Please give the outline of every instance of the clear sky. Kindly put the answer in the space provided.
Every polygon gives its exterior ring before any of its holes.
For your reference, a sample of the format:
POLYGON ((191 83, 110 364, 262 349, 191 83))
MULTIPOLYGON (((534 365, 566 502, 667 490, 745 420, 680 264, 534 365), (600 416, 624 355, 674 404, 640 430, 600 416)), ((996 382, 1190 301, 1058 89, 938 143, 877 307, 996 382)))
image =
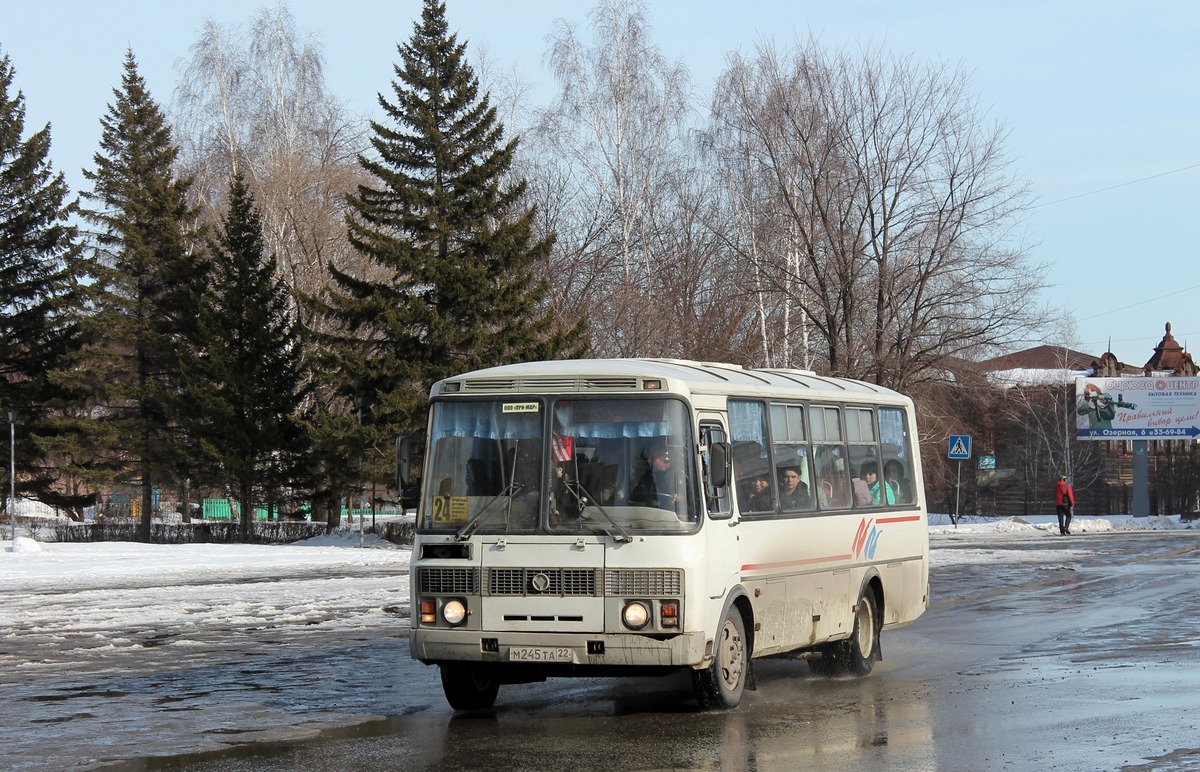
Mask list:
MULTIPOLYGON (((1037 201, 1025 228, 1034 260, 1051 266, 1046 301, 1073 314, 1076 324, 1070 346, 1098 356, 1109 348, 1127 364, 1144 365, 1169 321, 1176 339, 1190 350, 1200 345, 1200 270, 1195 259, 1193 229, 1200 193, 1200 4, 1191 0, 1145 0, 1135 3, 1106 0, 848 0, 837 4, 782 0, 649 0, 649 18, 654 39, 669 59, 681 59, 691 71, 698 105, 704 105, 730 51, 750 52, 763 39, 782 44, 813 33, 829 48, 880 43, 893 52, 964 66, 988 118, 1007 124, 1014 172, 1028 179, 1037 201)), ((119 82, 125 49, 132 48, 153 96, 163 105, 171 104, 179 60, 187 57, 206 17, 227 24, 245 24, 264 3, 227 0, 188 3, 136 0, 45 0, 39 3, 0 0, 0 46, 17 70, 16 85, 27 99, 27 130, 53 122, 53 161, 77 191, 100 138, 100 121, 119 82)), ((374 115, 376 94, 389 88, 397 43, 407 39, 420 12, 421 0, 293 0, 287 3, 301 31, 312 33, 325 49, 327 87, 356 111, 374 115)), ((594 4, 589 0, 447 0, 448 21, 472 51, 482 46, 497 67, 514 69, 543 93, 550 93, 550 77, 542 67, 547 38, 559 18, 581 23, 594 4)), ((1061 343, 1063 331, 1055 331, 1047 342, 1061 343)))

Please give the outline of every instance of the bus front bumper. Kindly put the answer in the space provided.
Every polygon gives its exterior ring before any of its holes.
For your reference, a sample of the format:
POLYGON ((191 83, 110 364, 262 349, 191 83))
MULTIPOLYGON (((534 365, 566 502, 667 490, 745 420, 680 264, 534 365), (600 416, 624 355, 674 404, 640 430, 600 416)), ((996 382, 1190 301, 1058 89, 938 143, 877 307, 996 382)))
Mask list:
POLYGON ((410 656, 425 663, 448 661, 624 667, 694 667, 707 665, 711 657, 711 641, 699 632, 683 633, 666 638, 629 634, 529 633, 498 632, 417 628, 410 633, 410 656))

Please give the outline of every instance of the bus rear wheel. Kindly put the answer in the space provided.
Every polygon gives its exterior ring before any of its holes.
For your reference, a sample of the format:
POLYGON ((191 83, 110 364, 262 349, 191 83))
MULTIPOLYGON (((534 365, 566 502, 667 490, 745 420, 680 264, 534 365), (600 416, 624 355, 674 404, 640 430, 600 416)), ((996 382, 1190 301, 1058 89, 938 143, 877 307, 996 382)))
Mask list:
POLYGON ((809 660, 810 668, 813 672, 828 676, 853 675, 866 676, 872 671, 874 662, 879 656, 880 617, 874 592, 869 588, 864 588, 857 604, 852 633, 849 638, 823 647, 820 658, 809 660))
POLYGON ((499 681, 493 667, 488 663, 465 662, 442 662, 439 666, 444 694, 450 706, 456 710, 471 711, 489 708, 494 704, 499 688, 499 681))
POLYGON ((748 671, 748 649, 746 645, 745 625, 741 614, 736 608, 731 606, 724 619, 717 638, 712 665, 705 669, 692 671, 693 687, 699 704, 706 709, 729 709, 737 707, 741 700, 745 688, 748 671))

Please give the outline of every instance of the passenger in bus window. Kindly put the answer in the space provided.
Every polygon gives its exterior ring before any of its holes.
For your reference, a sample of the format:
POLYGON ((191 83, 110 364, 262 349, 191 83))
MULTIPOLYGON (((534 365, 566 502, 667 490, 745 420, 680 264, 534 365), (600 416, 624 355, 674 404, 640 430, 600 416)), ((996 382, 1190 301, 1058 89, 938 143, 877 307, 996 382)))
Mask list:
MULTIPOLYGON (((872 502, 872 498, 869 485, 864 478, 865 472, 851 478, 851 485, 853 493, 854 505, 857 507, 870 506, 872 502)), ((867 462, 863 464, 862 469, 866 468, 874 462, 867 462)))
POLYGON ((780 501, 782 510, 799 510, 812 508, 811 499, 807 485, 802 481, 800 467, 793 465, 779 467, 780 501))
POLYGON ((635 505, 650 506, 666 509, 675 510, 680 497, 678 484, 672 461, 666 441, 661 439, 650 442, 645 453, 647 467, 633 488, 630 495, 630 503, 635 505))
POLYGON ((761 444, 750 441, 734 442, 733 451, 733 467, 739 507, 744 511, 751 511, 751 498, 756 492, 756 482, 758 478, 766 479, 765 463, 761 455, 761 444))
POLYGON ((822 509, 838 508, 846 506, 847 502, 845 494, 843 478, 830 467, 825 467, 820 476, 818 492, 818 498, 822 509))
MULTIPOLYGON (((861 470, 861 480, 865 485, 869 499, 861 504, 879 505, 885 502, 889 505, 895 505, 895 496, 890 486, 882 483, 879 477, 879 469, 877 461, 868 461, 863 464, 861 470)), ((856 503, 859 499, 859 495, 856 489, 856 503)))
POLYGON ((748 500, 747 511, 756 512, 772 511, 774 507, 770 487, 770 479, 764 467, 750 479, 750 494, 748 500))
POLYGON ((906 479, 903 463, 897 459, 888 459, 884 465, 884 480, 891 488, 896 503, 911 503, 911 483, 906 479))

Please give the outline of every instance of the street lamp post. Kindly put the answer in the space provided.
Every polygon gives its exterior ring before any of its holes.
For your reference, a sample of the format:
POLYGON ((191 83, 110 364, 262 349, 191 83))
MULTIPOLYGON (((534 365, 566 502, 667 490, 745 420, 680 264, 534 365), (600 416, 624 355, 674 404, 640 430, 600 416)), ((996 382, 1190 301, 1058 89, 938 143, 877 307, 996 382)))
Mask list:
MULTIPOLYGON (((362 411, 363 397, 361 394, 355 394, 354 398, 357 414, 357 421, 360 435, 359 440, 361 442, 362 411)), ((360 508, 359 524, 360 548, 364 548, 364 522, 365 518, 360 508)), ((358 475, 358 482, 360 495, 359 500, 360 506, 362 497, 361 493, 362 479, 362 453, 360 448, 358 475)))
POLYGON ((10 408, 7 412, 8 421, 10 425, 10 488, 9 507, 11 531, 12 545, 13 552, 16 553, 15 508, 16 510, 15 486, 15 411, 10 408))

